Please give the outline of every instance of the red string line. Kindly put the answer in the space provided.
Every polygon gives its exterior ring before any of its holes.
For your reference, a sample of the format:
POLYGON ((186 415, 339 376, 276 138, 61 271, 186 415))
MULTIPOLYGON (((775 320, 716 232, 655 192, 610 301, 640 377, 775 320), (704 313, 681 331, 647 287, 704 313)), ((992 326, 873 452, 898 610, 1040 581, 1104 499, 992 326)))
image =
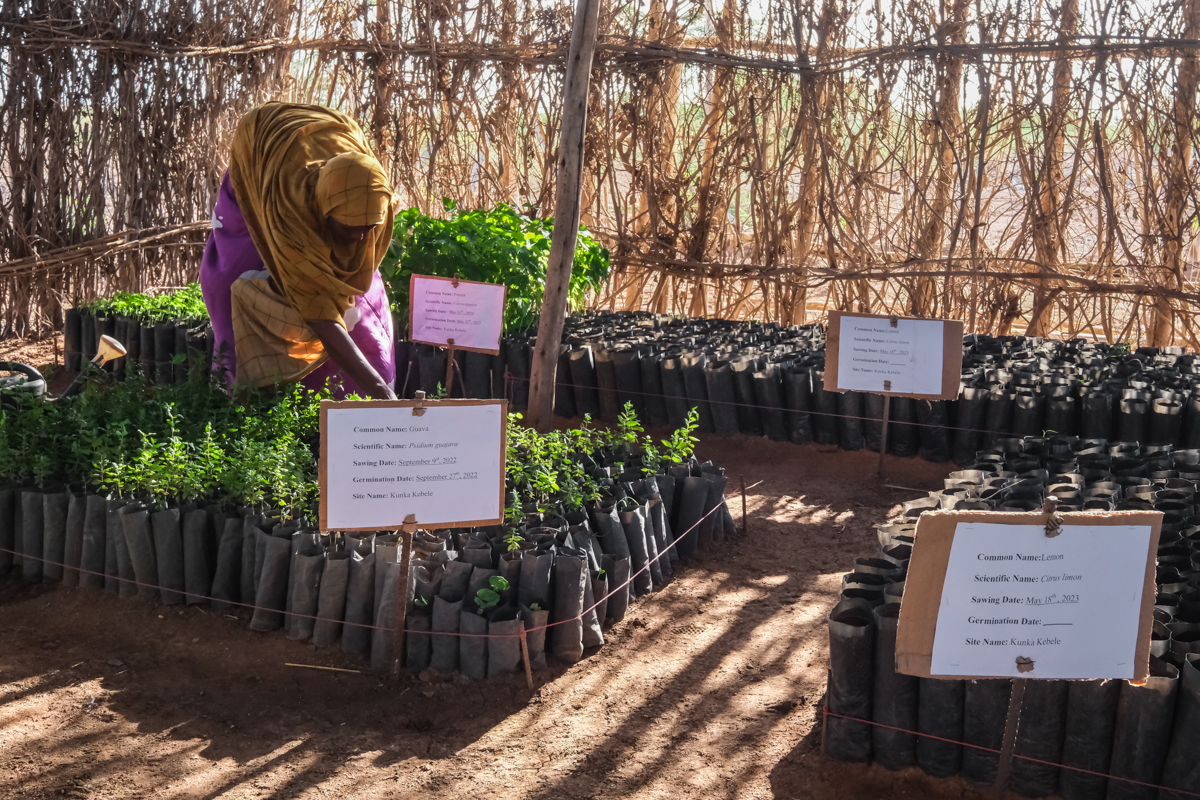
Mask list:
MULTIPOLYGON (((695 530, 707 517, 728 504, 724 496, 721 501, 682 534, 676 535, 673 542, 620 585, 610 588, 610 592, 575 617, 548 623, 544 625, 525 629, 525 634, 541 631, 551 627, 579 621, 633 581, 636 576, 649 569, 650 565, 670 553, 680 538, 695 530)), ((166 587, 156 584, 141 582, 133 578, 122 578, 37 556, 28 556, 20 551, 0 547, 0 552, 13 554, 24 559, 61 567, 72 572, 108 578, 113 576, 117 582, 161 591, 166 587)), ((265 609, 272 613, 282 614, 288 617, 330 622, 346 626, 391 632, 395 630, 390 626, 379 626, 373 624, 334 620, 320 616, 273 609, 265 609)), ((182 595, 186 598, 196 598, 254 610, 262 607, 254 604, 222 599, 181 589, 166 588, 166 591, 182 595)), ((405 633, 414 633, 429 636, 442 636, 484 638, 517 638, 521 634, 473 634, 445 631, 418 631, 405 627, 405 633)), ((401 566, 396 562, 397 569, 401 566)))
MULTIPOLYGON (((1158 785, 1136 780, 1054 762, 1014 753, 1012 757, 1036 763, 1079 772, 1098 777, 1130 783, 1149 788, 1164 790, 1179 796, 1200 798, 1200 793, 1158 785)), ((832 712, 823 706, 822 711, 825 716, 840 718, 895 731, 997 754, 1002 751, 993 748, 968 743, 917 731, 910 730, 873 721, 832 712)))

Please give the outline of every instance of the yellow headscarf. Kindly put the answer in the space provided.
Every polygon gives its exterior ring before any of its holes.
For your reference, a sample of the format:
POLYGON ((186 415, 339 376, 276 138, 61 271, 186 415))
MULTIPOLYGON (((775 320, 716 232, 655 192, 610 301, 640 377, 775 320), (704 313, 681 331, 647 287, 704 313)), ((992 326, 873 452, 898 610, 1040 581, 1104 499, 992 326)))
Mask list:
POLYGON ((344 326, 343 314, 353 305, 355 297, 365 293, 390 243, 395 206, 391 189, 358 124, 342 113, 318 106, 271 102, 249 112, 240 122, 234 138, 229 173, 237 201, 255 245, 271 277, 287 301, 303 320, 333 320, 344 326), (334 241, 323 222, 328 215, 347 225, 377 225, 362 241, 348 246, 334 241))
POLYGON ((391 209, 392 191, 387 182, 381 166, 372 155, 360 153, 344 153, 333 157, 320 168, 316 188, 316 200, 320 214, 349 226, 381 225, 386 222, 391 209))

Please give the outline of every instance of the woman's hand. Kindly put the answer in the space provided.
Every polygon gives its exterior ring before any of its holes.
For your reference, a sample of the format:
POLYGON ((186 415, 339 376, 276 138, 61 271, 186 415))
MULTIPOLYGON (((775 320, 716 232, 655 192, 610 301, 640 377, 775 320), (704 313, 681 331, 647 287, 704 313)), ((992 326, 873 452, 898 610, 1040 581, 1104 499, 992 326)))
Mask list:
POLYGON ((344 327, 333 320, 305 320, 324 345, 331 359, 367 394, 374 399, 396 400, 396 396, 392 388, 384 382, 378 373, 365 358, 344 327))

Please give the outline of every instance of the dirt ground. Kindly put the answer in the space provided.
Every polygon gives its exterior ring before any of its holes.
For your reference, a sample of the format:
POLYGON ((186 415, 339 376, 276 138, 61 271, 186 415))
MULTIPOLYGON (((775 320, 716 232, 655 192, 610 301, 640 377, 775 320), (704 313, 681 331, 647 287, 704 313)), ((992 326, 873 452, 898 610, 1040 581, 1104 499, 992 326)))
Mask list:
MULTIPOLYGON (((833 763, 821 755, 818 712, 827 660, 824 617, 836 598, 842 572, 877 546, 872 525, 894 516, 915 493, 882 487, 874 474, 875 454, 779 444, 762 439, 704 437, 697 454, 728 468, 735 519, 740 519, 739 475, 747 484, 748 534, 694 559, 666 588, 636 603, 602 648, 572 666, 553 665, 529 692, 522 676, 483 682, 423 683, 408 676, 394 683, 374 675, 314 670, 286 664, 366 668, 344 654, 249 631, 245 620, 200 608, 155 607, 97 592, 28 585, 14 577, 0 579, 0 798, 516 798, 542 800, 565 798, 978 798, 960 779, 934 781, 915 769, 893 774, 879 767, 833 763)), ((949 466, 889 458, 889 483, 936 489, 949 466)))
POLYGON ((20 362, 37 368, 46 379, 51 394, 57 394, 68 386, 74 373, 67 373, 63 367, 63 337, 60 333, 37 340, 21 339, 0 339, 0 362, 20 362))

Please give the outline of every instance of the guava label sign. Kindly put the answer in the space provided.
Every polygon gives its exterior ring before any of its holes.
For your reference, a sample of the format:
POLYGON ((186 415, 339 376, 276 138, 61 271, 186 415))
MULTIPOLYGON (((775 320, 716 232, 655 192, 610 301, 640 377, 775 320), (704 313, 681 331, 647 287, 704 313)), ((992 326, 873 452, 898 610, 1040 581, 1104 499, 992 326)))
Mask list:
POLYGON ((1146 569, 1146 556, 1152 531, 1149 526, 1115 525, 1098 526, 1072 525, 1061 527, 1059 536, 1047 538, 1044 526, 989 523, 960 523, 955 529, 937 618, 930 671, 933 675, 974 676, 1006 676, 1048 679, 1133 679, 1146 569), (1032 669, 1018 670, 1017 658, 1032 661, 1032 669))
POLYGON ((411 400, 402 405, 393 402, 331 403, 322 405, 321 515, 324 530, 379 530, 399 528, 410 515, 421 527, 454 527, 497 523, 502 519, 506 404, 501 401, 466 401, 425 404, 422 416, 414 415, 411 400))
POLYGON ((875 393, 936 395, 942 393, 944 345, 944 323, 940 320, 897 319, 894 327, 889 319, 843 315, 840 319, 838 358, 837 389, 875 393))
POLYGON ((483 352, 497 353, 503 326, 506 286, 412 274, 410 282, 411 341, 483 352))

